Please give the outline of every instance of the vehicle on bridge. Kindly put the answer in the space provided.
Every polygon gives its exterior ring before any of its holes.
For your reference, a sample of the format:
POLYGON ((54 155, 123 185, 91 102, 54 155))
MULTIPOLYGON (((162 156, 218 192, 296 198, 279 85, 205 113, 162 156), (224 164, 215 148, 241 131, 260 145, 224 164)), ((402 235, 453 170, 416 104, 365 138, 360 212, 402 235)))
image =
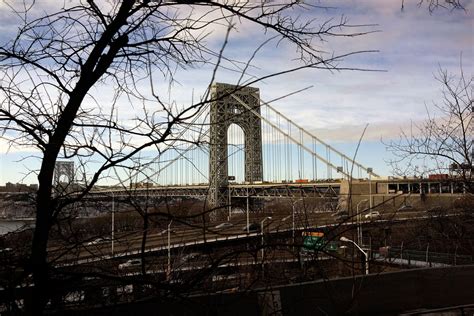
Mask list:
POLYGON ((233 224, 229 222, 225 222, 215 226, 215 229, 222 230, 224 229, 233 227, 233 224))
POLYGON ((376 219, 381 217, 380 213, 377 211, 373 211, 369 212, 370 213, 364 215, 364 218, 367 219, 376 219))
POLYGON ((244 226, 242 230, 245 231, 259 232, 261 229, 260 225, 257 223, 251 223, 247 226, 248 225, 244 226))
POLYGON ((131 268, 134 267, 141 266, 142 262, 142 260, 140 259, 131 259, 127 261, 118 265, 118 268, 121 269, 131 268))
POLYGON ((201 257, 201 253, 195 252, 193 252, 185 255, 180 259, 181 263, 186 263, 192 261, 194 261, 200 258, 201 257))

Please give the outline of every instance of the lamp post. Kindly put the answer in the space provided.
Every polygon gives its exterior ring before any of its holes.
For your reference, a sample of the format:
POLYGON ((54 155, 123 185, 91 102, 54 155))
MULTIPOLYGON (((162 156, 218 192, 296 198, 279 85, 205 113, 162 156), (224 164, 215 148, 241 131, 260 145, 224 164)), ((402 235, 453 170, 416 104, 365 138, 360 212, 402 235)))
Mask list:
POLYGON ((246 220, 247 234, 251 233, 250 232, 249 221, 249 190, 247 186, 246 191, 247 195, 246 202, 246 220))
POLYGON ((340 241, 345 242, 349 242, 353 244, 364 254, 365 258, 365 274, 368 275, 369 273, 369 262, 368 253, 365 252, 358 244, 351 240, 343 236, 341 238, 340 236, 340 241))
POLYGON ((362 234, 361 219, 361 215, 359 211, 359 207, 361 203, 368 202, 368 200, 366 199, 362 199, 364 200, 359 201, 356 207, 356 212, 357 212, 356 216, 357 222, 357 233, 358 243, 361 244, 362 240, 362 234))
POLYGON ((372 210, 372 204, 373 206, 372 197, 372 192, 371 181, 371 177, 373 170, 372 168, 367 168, 367 170, 369 177, 369 209, 372 210))
POLYGON ((171 220, 167 228, 167 251, 168 255, 167 262, 167 279, 169 279, 171 274, 171 258, 170 243, 171 225, 173 220, 171 220))
POLYGON ((112 258, 114 255, 114 241, 115 224, 114 212, 115 214, 114 205, 114 194, 115 193, 111 192, 112 196, 112 208, 111 225, 111 252, 112 258))
POLYGON ((261 222, 261 248, 262 264, 263 266, 264 260, 264 223, 266 220, 270 220, 273 218, 271 217, 265 217, 261 222))
POLYGON ((228 217, 227 221, 230 222, 231 218, 231 193, 229 188, 228 191, 228 217))
POLYGON ((292 236, 293 250, 293 252, 295 248, 294 244, 295 246, 295 204, 298 202, 304 200, 301 198, 297 200, 292 202, 292 236))

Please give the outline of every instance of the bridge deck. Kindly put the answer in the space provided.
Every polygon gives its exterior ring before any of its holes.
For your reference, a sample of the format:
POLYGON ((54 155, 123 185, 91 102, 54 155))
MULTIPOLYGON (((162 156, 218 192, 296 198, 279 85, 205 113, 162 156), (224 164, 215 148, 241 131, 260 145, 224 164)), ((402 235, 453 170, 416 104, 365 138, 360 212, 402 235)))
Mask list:
MULTIPOLYGON (((291 197, 295 196, 302 197, 336 197, 339 193, 341 182, 309 182, 307 183, 272 183, 250 184, 229 184, 228 189, 232 197, 291 197)), ((116 197, 134 195, 140 196, 145 194, 155 196, 179 196, 204 197, 208 195, 209 191, 209 184, 199 184, 195 185, 177 186, 172 185, 168 186, 153 186, 145 188, 119 189, 96 190, 89 193, 95 195, 115 196, 116 197)))

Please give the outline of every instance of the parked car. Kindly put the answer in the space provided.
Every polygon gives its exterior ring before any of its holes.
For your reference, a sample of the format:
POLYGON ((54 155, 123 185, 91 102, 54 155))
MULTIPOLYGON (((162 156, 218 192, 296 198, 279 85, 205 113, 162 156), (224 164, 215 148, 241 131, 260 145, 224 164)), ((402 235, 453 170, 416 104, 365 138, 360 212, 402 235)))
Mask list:
POLYGON ((380 217, 380 213, 377 211, 373 211, 369 212, 370 213, 364 215, 365 219, 371 219, 380 217))
POLYGON ((257 223, 251 223, 247 226, 248 225, 244 226, 242 230, 245 231, 260 231, 260 225, 257 223))
POLYGON ((225 222, 220 224, 216 226, 215 225, 215 229, 221 230, 224 229, 228 228, 233 227, 233 224, 229 222, 225 222))
POLYGON ((121 264, 119 264, 118 268, 121 269, 123 269, 137 266, 141 266, 142 262, 141 259, 131 259, 121 264))

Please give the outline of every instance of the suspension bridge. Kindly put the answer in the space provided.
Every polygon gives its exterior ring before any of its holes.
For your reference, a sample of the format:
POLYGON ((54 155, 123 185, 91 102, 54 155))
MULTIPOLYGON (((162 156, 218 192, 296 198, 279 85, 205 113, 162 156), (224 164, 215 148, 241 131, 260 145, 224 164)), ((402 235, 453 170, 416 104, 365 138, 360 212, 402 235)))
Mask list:
POLYGON ((259 88, 238 86, 221 83, 216 83, 211 86, 210 102, 197 113, 171 141, 158 148, 159 154, 151 160, 143 170, 131 177, 136 190, 150 192, 155 195, 178 196, 204 196, 211 207, 229 206, 231 197, 258 196, 324 196, 330 193, 337 193, 341 179, 378 177, 371 168, 366 167, 347 156, 301 126, 260 98, 259 88))

